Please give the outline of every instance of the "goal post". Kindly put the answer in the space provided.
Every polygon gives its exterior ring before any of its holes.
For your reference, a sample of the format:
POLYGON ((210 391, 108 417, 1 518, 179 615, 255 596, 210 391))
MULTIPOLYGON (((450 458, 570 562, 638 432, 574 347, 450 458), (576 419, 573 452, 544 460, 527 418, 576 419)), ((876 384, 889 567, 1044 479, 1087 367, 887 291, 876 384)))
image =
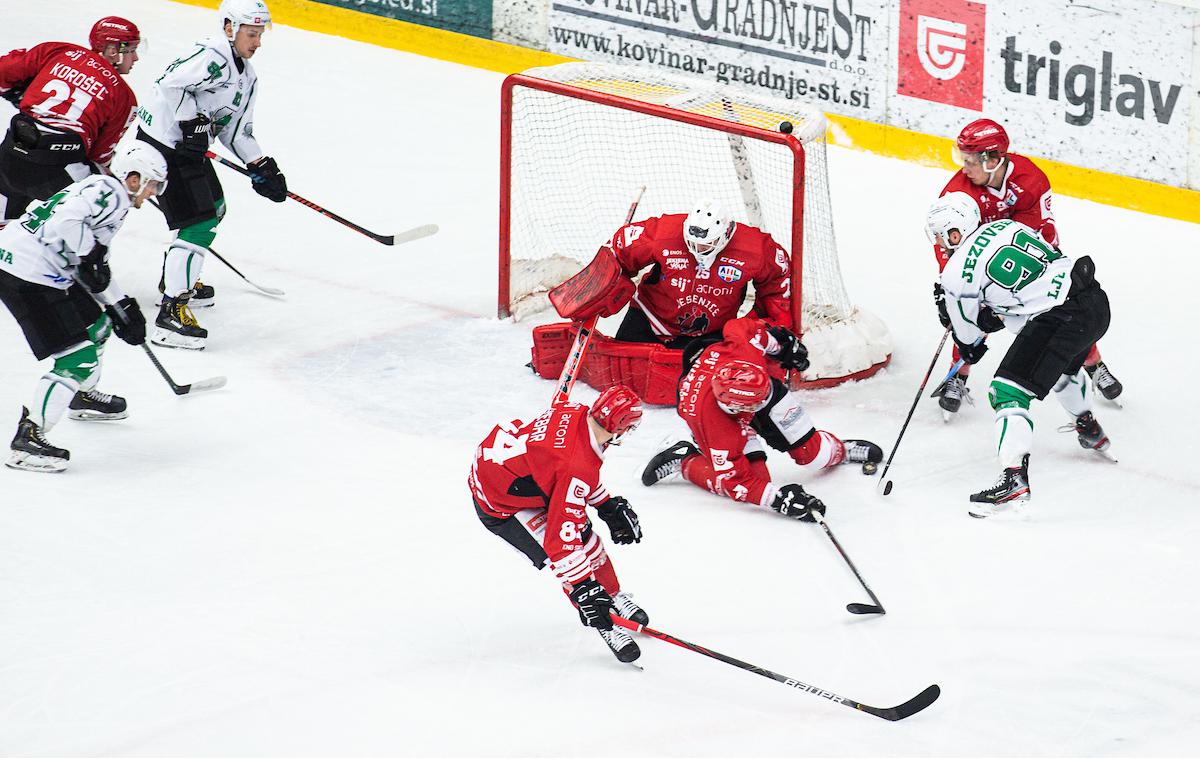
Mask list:
POLYGON ((511 75, 502 83, 498 315, 519 320, 546 308, 546 291, 579 271, 619 226, 631 196, 643 185, 647 187, 638 218, 682 212, 698 197, 711 197, 723 203, 735 220, 767 230, 790 255, 793 317, 814 361, 802 378, 811 386, 823 386, 872 374, 890 358, 890 339, 882 321, 852 305, 842 281, 832 223, 825 145, 826 120, 819 111, 798 103, 757 98, 713 84, 630 67, 590 63, 566 63, 511 75))

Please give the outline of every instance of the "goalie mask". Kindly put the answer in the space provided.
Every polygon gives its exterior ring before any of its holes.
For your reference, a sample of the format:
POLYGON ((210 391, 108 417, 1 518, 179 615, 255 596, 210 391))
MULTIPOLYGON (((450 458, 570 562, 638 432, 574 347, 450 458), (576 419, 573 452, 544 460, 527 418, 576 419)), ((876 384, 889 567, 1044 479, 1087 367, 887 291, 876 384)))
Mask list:
POLYGON ((726 413, 733 414, 757 412, 767 404, 771 394, 771 380, 763 368, 747 361, 734 360, 726 363, 717 369, 711 381, 714 396, 718 404, 726 413))
POLYGON ((926 223, 926 233, 931 242, 951 251, 956 250, 965 238, 980 226, 981 220, 979 209, 975 200, 965 193, 953 192, 935 200, 927 212, 926 223), (961 235, 957 243, 951 243, 949 232, 956 229, 961 235))
POLYGON ((684 222, 684 239, 687 247, 701 268, 708 268, 716 257, 725 247, 734 233, 736 224, 716 200, 701 200, 692 207, 684 222))
POLYGON ((619 444, 624 435, 634 430, 640 423, 643 413, 640 398, 630 389, 622 385, 616 385, 603 391, 592 405, 590 415, 601 427, 613 435, 607 444, 619 444))

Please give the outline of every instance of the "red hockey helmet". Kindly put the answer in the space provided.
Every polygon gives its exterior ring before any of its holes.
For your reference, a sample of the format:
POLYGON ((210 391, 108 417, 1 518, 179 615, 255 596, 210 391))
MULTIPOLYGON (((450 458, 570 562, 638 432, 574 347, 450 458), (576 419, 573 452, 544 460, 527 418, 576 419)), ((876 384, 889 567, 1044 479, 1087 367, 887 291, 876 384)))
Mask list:
POLYGON ((712 383, 713 392, 718 403, 727 413, 751 413, 760 410, 767 402, 771 393, 771 381, 765 370, 756 364, 735 359, 726 363, 719 367, 713 376, 712 383))
POLYGON ((642 419, 643 412, 640 399, 632 390, 622 385, 615 385, 603 391, 591 407, 590 415, 601 427, 613 435, 610 444, 619 444, 619 438, 636 428, 642 419))
POLYGON ((103 51, 108 44, 113 43, 119 46, 122 51, 129 48, 136 48, 141 39, 140 31, 134 23, 126 19, 115 16, 107 16, 97 21, 93 26, 89 35, 89 42, 93 51, 103 51))
POLYGON ((998 123, 990 119, 978 119, 966 125, 959 134, 956 141, 956 147, 960 153, 988 153, 994 155, 1001 155, 1007 152, 1010 144, 1009 138, 1003 127, 998 123))

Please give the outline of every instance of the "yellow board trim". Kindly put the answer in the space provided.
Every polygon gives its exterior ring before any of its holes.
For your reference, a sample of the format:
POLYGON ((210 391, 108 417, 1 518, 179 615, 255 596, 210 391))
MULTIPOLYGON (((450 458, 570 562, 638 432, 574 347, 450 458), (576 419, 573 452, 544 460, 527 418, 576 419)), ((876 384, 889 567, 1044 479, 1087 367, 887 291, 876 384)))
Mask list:
MULTIPOLYGON (((506 74, 536 67, 577 60, 545 52, 305 0, 266 0, 277 23, 506 74)), ((1055 193, 1200 224, 1200 192, 1080 167, 1037 157, 1037 163, 1049 177, 1055 193)), ((955 169, 951 159, 951 140, 840 115, 828 114, 831 125, 830 143, 931 166, 955 169)), ((220 0, 171 0, 180 3, 216 9, 220 0)))

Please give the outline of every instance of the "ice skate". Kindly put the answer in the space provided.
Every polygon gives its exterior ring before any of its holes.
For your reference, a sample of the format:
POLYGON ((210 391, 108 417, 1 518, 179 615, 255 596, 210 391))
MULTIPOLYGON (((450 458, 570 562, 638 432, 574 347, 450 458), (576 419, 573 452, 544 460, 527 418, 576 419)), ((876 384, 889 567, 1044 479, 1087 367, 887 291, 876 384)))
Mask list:
POLYGON ((29 418, 29 411, 22 407, 22 413, 17 432, 10 446, 11 452, 5 464, 10 468, 42 472, 63 472, 67 467, 70 456, 69 451, 53 446, 45 438, 40 427, 29 418))
POLYGON ((964 399, 973 404, 969 389, 966 385, 966 377, 960 373, 956 373, 934 391, 932 396, 937 397, 941 408, 944 422, 949 422, 960 409, 964 399))
POLYGON ((102 421, 124 419, 128 417, 126 400, 122 397, 92 390, 77 392, 70 402, 68 414, 71 419, 102 421))
POLYGON ((635 603, 629 593, 623 592, 619 592, 612 595, 613 605, 613 609, 622 617, 641 625, 647 625, 649 621, 648 613, 635 603))
POLYGON ((1029 455, 1025 454, 1019 467, 1005 468, 993 486, 970 496, 971 505, 968 514, 977 518, 990 518, 1005 519, 1022 518, 1025 505, 1030 497, 1028 470, 1029 455))
POLYGON ((1089 411, 1077 417, 1074 425, 1063 427, 1063 431, 1076 431, 1079 443, 1083 448, 1096 451, 1113 462, 1118 462, 1110 450, 1110 441, 1091 411, 1089 411))
POLYGON ((849 464, 854 463, 861 464, 863 473, 867 475, 875 474, 879 463, 883 461, 883 450, 874 443, 864 440, 848 439, 843 441, 845 448, 845 454, 841 464, 849 464))
POLYGON ((1111 372, 1102 360, 1092 365, 1084 367, 1088 375, 1092 378, 1095 388, 1103 397, 1122 408, 1124 404, 1118 399, 1123 391, 1123 385, 1111 372))
POLYGON ((611 630, 597 630, 601 637, 619 661, 623 663, 632 663, 640 657, 640 649, 630 633, 619 627, 614 626, 611 630))
POLYGON ((652 458, 642 473, 641 480, 645 486, 651 486, 666 479, 671 478, 681 473, 683 459, 700 452, 691 442, 681 440, 652 458))
POLYGON ((215 302, 215 289, 210 285, 205 284, 198 280, 193 287, 189 305, 193 308, 199 308, 212 307, 215 302))
POLYGON ((155 329, 151 340, 154 344, 166 347, 200 350, 205 348, 208 331, 199 325, 189 306, 188 292, 177 298, 164 298, 155 322, 155 329))

